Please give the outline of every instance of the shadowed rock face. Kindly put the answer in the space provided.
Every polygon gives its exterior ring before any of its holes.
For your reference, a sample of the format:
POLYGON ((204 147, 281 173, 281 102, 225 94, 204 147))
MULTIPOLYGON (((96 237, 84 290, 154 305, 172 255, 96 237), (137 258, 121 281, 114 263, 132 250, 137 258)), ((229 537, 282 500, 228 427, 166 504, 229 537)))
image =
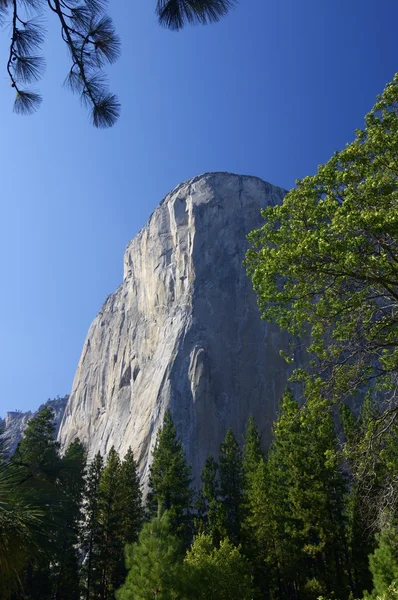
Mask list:
POLYGON ((256 298, 242 264, 248 244, 246 239, 247 233, 262 224, 260 208, 281 202, 286 192, 257 178, 221 173, 212 173, 200 176, 180 185, 162 201, 145 226, 127 247, 124 260, 124 282, 106 301, 89 329, 59 433, 59 439, 64 447, 77 436, 88 444, 91 455, 98 450, 106 454, 113 445, 123 456, 131 444, 144 481, 148 472, 148 461, 166 410, 170 408, 197 481, 208 453, 216 455, 229 426, 240 440, 248 417, 252 413, 263 432, 265 443, 269 442, 271 425, 288 376, 286 364, 278 354, 288 341, 276 327, 260 320, 256 298))

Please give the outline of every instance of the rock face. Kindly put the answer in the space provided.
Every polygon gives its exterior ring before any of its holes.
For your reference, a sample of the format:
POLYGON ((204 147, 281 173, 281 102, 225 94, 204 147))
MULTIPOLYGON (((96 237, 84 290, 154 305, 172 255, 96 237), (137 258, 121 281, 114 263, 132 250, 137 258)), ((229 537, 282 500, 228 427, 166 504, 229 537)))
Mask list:
POLYGON ((253 414, 267 442, 278 402, 285 387, 288 374, 286 363, 278 355, 287 340, 276 327, 261 321, 254 293, 242 263, 247 246, 246 234, 262 223, 260 208, 281 202, 286 192, 257 178, 220 173, 212 173, 197 177, 179 186, 166 196, 152 215, 147 224, 127 246, 124 261, 124 282, 106 301, 89 329, 59 433, 59 439, 64 447, 77 436, 88 444, 91 455, 98 450, 106 454, 113 445, 123 456, 131 444, 144 481, 148 473, 148 462, 165 412, 169 407, 197 481, 208 453, 216 456, 227 429, 231 427, 240 440, 248 417, 253 414))
POLYGON ((54 414, 54 422, 56 429, 56 435, 57 435, 68 399, 68 395, 64 397, 50 400, 40 406, 38 410, 33 413, 30 411, 26 412, 14 411, 7 412, 5 419, 2 423, 5 432, 0 436, 4 442, 4 446, 5 450, 9 455, 13 454, 20 440, 22 439, 23 433, 30 419, 37 414, 41 410, 46 407, 50 407, 54 414))

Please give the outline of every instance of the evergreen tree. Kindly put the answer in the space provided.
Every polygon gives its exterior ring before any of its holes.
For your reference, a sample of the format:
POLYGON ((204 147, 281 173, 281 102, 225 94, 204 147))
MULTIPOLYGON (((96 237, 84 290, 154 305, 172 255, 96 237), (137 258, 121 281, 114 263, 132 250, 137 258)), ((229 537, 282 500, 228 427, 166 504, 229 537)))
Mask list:
POLYGON ((168 513, 164 512, 161 517, 156 517, 149 522, 145 524, 140 534, 138 542, 126 546, 126 565, 128 573, 125 583, 116 594, 116 600, 129 600, 133 599, 148 600, 169 600, 181 598, 180 592, 182 584, 181 578, 182 556, 181 541, 171 533, 170 519, 168 513))
POLYGON ((30 420, 25 431, 22 439, 18 445, 11 462, 19 471, 21 475, 21 485, 29 486, 29 495, 32 503, 38 506, 46 506, 46 535, 41 539, 40 550, 34 560, 29 562, 24 573, 19 574, 26 594, 30 600, 46 600, 51 598, 54 584, 52 564, 60 551, 58 531, 62 524, 62 494, 59 480, 61 469, 61 459, 59 453, 59 445, 55 440, 55 429, 52 410, 46 407, 30 420))
POLYGON ((98 489, 98 519, 100 526, 100 535, 98 565, 100 576, 96 595, 101 600, 106 600, 113 598, 114 592, 123 581, 124 571, 122 562, 124 542, 124 527, 123 508, 124 492, 121 479, 121 465, 119 457, 113 446, 108 455, 105 467, 101 474, 98 489))
POLYGON ((286 597, 297 597, 312 598, 334 592, 344 599, 348 594, 350 581, 346 563, 345 540, 346 526, 343 501, 347 484, 341 473, 337 448, 337 438, 331 410, 325 401, 309 401, 301 410, 289 391, 283 398, 282 411, 274 427, 274 439, 268 460, 268 471, 276 556, 277 568, 281 584, 279 593, 286 597))
POLYGON ((243 460, 242 462, 246 481, 245 488, 250 487, 250 479, 257 471, 259 465, 264 457, 261 444, 261 437, 257 427, 256 427, 253 416, 250 415, 246 428, 243 451, 243 460))
POLYGON ((364 491, 358 477, 358 468, 362 458, 361 444, 363 436, 362 429, 367 419, 366 414, 370 415, 372 411, 368 410, 367 401, 362 411, 362 416, 356 417, 349 407, 345 405, 340 405, 340 417, 345 438, 344 445, 344 455, 347 462, 347 473, 349 477, 349 488, 345 498, 345 510, 347 522, 346 534, 347 552, 346 563, 355 597, 360 597, 364 590, 371 589, 371 577, 369 566, 368 556, 375 549, 374 537, 366 523, 364 505, 364 491))
POLYGON ((0 465, 4 464, 4 463, 7 459, 7 454, 5 446, 5 440, 4 436, 5 432, 5 423, 1 418, 0 420, 0 465))
POLYGON ((214 545, 217 547, 222 537, 223 527, 223 515, 222 506, 220 500, 220 491, 218 479, 218 466, 211 454, 206 461, 201 476, 202 486, 196 504, 196 509, 197 515, 195 519, 195 528, 198 533, 210 535, 214 545))
POLYGON ((137 471, 137 464, 134 458, 131 446, 127 452, 121 465, 120 472, 120 483, 122 490, 121 513, 123 537, 125 543, 132 543, 137 541, 144 519, 144 509, 142 499, 142 493, 139 479, 137 471))
POLYGON ((84 560, 82 574, 82 584, 84 591, 84 596, 85 600, 97 599, 96 593, 100 587, 101 578, 100 561, 100 553, 102 534, 102 528, 99 519, 99 488, 100 480, 103 469, 103 458, 99 451, 89 466, 86 482, 84 496, 84 517, 81 538, 81 545, 84 556, 84 560))
POLYGON ((25 471, 11 462, 0 464, 0 599, 7 600, 11 597, 16 600, 22 597, 21 585, 26 586, 28 573, 27 567, 31 568, 41 558, 42 550, 45 540, 53 533, 53 527, 47 516, 49 507, 48 500, 37 496, 27 482, 25 471))
POLYGON ((53 422, 54 416, 50 408, 44 407, 37 415, 30 419, 26 428, 22 439, 19 443, 11 460, 16 464, 26 469, 26 476, 32 477, 32 485, 36 480, 54 482, 58 476, 60 467, 59 446, 55 439, 55 426, 53 422))
POLYGON ((80 561, 78 553, 78 545, 82 512, 82 504, 85 480, 86 452, 83 444, 77 439, 70 444, 61 460, 61 468, 59 482, 61 489, 61 523, 57 532, 57 556, 53 563, 53 592, 52 597, 56 600, 80 600, 80 583, 79 579, 80 561))
POLYGON ((249 562, 233 544, 227 539, 221 541, 218 547, 214 547, 211 535, 201 534, 195 540, 185 559, 185 565, 189 568, 185 575, 190 581, 193 591, 189 597, 199 600, 252 600, 254 592, 251 577, 251 570, 249 562))
POLYGON ((398 529, 391 525, 387 525, 377 537, 378 545, 374 552, 369 557, 369 563, 373 581, 373 587, 372 596, 376 598, 385 594, 391 585, 398 583, 398 529))
POLYGON ((250 560, 252 565, 254 580, 259 598, 269 598, 273 589, 274 597, 281 593, 281 575, 279 571, 275 543, 275 526, 269 488, 268 466, 265 459, 261 459, 256 470, 251 476, 249 489, 246 493, 245 504, 245 518, 243 524, 243 549, 245 554, 250 560))
POLYGON ((161 515, 163 511, 167 510, 169 514, 171 531, 182 538, 187 545, 190 541, 192 533, 192 526, 191 505, 192 501, 191 478, 191 469, 187 465, 181 441, 177 437, 176 429, 172 421, 171 412, 167 411, 165 415, 163 426, 159 430, 155 447, 153 453, 153 461, 150 472, 148 502, 148 508, 150 516, 161 515))
POLYGON ((267 545, 262 535, 264 527, 268 528, 270 520, 263 522, 264 502, 267 502, 266 477, 266 465, 261 445, 261 437, 251 414, 246 427, 243 451, 244 485, 243 496, 244 512, 242 524, 242 548, 245 556, 249 558, 252 565, 256 586, 261 597, 268 596, 268 582, 265 575, 265 557, 264 552, 267 545))
POLYGON ((231 429, 229 429, 226 434, 225 438, 221 445, 219 462, 220 480, 220 492, 222 501, 223 513, 223 524, 226 536, 234 543, 237 544, 241 541, 241 522, 243 515, 243 503, 244 475, 242 457, 242 453, 235 437, 231 429))
POLYGON ((269 530, 272 543, 272 550, 268 559, 270 571, 269 575, 270 594, 271 598, 296 598, 298 594, 299 582, 303 568, 300 545, 297 534, 300 525, 293 512, 289 495, 290 480, 293 468, 292 461, 294 455, 305 451, 300 447, 298 416, 299 408, 292 395, 288 389, 282 400, 280 413, 273 427, 274 439, 270 449, 267 465, 268 469, 258 473, 259 477, 256 489, 256 494, 251 501, 255 504, 256 510, 253 514, 254 524, 258 524, 264 514, 264 521, 259 531, 258 544, 268 548, 267 537, 269 530), (260 499, 264 492, 264 500, 260 499))

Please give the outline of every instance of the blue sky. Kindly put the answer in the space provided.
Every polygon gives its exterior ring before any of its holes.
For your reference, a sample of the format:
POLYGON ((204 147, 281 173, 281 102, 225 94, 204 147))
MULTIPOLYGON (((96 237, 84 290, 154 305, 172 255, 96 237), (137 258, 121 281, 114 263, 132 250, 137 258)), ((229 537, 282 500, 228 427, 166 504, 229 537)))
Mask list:
POLYGON ((112 89, 121 96, 122 117, 112 130, 94 130, 77 99, 61 87, 69 65, 66 51, 60 39, 58 26, 48 14, 47 71, 40 87, 45 99, 38 114, 23 118, 12 113, 13 96, 5 72, 8 30, 1 32, 0 51, 3 66, 0 81, 0 155, 2 171, 0 237, 0 414, 16 409, 33 409, 48 398, 69 393, 87 329, 104 300, 121 283, 124 248, 167 192, 181 182, 202 172, 218 170, 257 175, 272 183, 289 188, 297 179, 311 173, 354 136, 354 129, 363 125, 363 117, 387 82, 391 80, 398 65, 396 35, 398 5, 395 1, 345 0, 280 0, 242 0, 235 10, 219 24, 175 33, 158 28, 154 15, 154 1, 110 0, 109 11, 122 38, 122 58, 109 71, 112 89))

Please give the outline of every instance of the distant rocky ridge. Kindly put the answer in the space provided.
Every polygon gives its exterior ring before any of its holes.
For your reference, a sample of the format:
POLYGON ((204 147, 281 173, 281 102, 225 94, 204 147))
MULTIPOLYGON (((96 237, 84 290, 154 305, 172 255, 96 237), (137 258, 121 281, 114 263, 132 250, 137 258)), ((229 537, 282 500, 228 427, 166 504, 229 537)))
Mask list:
POLYGON ((67 395, 63 397, 58 397, 55 399, 50 399, 39 407, 37 411, 33 412, 11 411, 7 412, 5 419, 1 419, 0 425, 4 426, 4 433, 0 436, 4 441, 5 450, 10 456, 14 452, 19 442, 23 438, 23 433, 30 419, 37 414, 45 407, 50 407, 54 414, 54 423, 56 427, 56 435, 57 435, 69 396, 67 395))
POLYGON ((261 208, 281 203, 286 191, 256 178, 225 173, 208 173, 185 182, 168 194, 151 216, 147 224, 127 246, 124 261, 124 280, 117 290, 108 297, 89 329, 59 432, 58 438, 64 448, 77 436, 88 445, 89 457, 99 450, 105 455, 113 444, 122 457, 131 444, 138 463, 142 480, 146 481, 153 447, 166 410, 170 408, 196 482, 208 453, 217 456, 221 442, 230 426, 241 442, 247 418, 252 413, 260 428, 265 444, 269 443, 272 423, 289 375, 289 368, 280 355, 280 349, 287 348, 288 338, 274 325, 261 321, 254 292, 243 265, 248 233, 262 224, 261 208))

